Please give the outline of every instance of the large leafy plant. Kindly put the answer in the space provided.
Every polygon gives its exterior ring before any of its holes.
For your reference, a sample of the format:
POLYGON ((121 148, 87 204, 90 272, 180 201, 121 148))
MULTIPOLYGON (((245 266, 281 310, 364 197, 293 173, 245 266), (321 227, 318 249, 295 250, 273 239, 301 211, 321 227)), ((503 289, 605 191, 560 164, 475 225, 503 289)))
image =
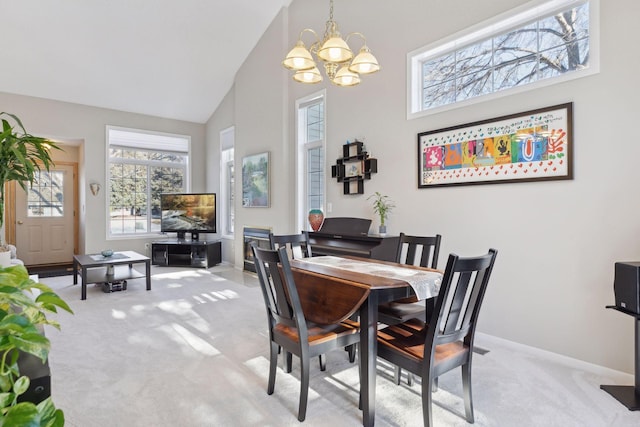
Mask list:
MULTIPOLYGON (((51 156, 51 150, 61 150, 56 144, 48 139, 31 135, 25 129, 19 118, 12 114, 1 112, 0 117, 2 127, 0 135, 0 229, 4 222, 5 183, 15 180, 27 192, 27 184, 31 184, 36 180, 38 172, 42 169, 48 171, 53 164, 51 156)), ((0 234, 0 243, 3 243, 3 236, 0 234)))
POLYGON ((60 309, 73 313, 68 304, 49 287, 30 279, 26 269, 22 264, 0 269, 0 427, 39 426, 55 427, 64 426, 64 415, 61 409, 56 409, 50 397, 36 405, 30 402, 18 402, 19 396, 27 391, 31 380, 19 372, 18 359, 20 352, 29 353, 46 362, 50 348, 50 341, 41 331, 45 324, 59 329, 59 322, 47 318, 47 314, 56 313, 60 309))

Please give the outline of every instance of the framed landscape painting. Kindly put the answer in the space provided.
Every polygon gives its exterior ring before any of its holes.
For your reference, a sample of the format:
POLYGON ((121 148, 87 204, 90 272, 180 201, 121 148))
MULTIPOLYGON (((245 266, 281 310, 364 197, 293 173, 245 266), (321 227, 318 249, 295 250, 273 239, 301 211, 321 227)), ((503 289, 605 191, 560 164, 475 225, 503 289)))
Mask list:
POLYGON ((242 207, 269 207, 269 152, 265 152, 259 154, 247 156, 242 159, 242 207))
POLYGON ((572 157, 573 143, 572 120, 572 102, 448 128, 418 133, 418 188, 459 185, 572 179, 572 157))

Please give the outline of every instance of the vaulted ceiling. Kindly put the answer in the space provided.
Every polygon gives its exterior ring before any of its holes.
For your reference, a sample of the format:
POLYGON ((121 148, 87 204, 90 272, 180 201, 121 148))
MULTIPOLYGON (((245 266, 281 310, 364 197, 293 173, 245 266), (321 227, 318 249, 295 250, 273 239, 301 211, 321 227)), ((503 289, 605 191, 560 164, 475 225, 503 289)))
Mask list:
MULTIPOLYGON (((51 99, 93 106, 203 123, 209 118, 233 84, 234 75, 282 6, 290 5, 291 0, 55 0, 0 0, 0 39, 2 43, 0 62, 0 92, 4 92, 51 99)), ((1 111, 7 110, 9 106, 0 106, 1 111)))

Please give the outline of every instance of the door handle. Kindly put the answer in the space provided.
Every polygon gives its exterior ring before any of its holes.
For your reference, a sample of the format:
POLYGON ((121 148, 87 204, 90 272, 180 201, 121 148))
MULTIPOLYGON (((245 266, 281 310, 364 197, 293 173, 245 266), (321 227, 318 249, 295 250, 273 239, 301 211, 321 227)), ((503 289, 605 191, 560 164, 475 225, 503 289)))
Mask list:
POLYGON ((18 221, 18 223, 17 221, 18 225, 22 225, 23 223, 23 221, 18 221))

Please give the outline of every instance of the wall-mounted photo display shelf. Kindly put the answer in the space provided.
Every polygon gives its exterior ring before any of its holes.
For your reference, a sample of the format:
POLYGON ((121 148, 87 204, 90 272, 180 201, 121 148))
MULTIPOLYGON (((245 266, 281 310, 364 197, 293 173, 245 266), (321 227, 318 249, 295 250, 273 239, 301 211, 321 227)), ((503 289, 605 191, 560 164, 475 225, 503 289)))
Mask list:
POLYGON ((418 188, 426 188, 442 186, 572 179, 573 126, 572 103, 558 105, 432 131, 418 133, 418 188))
POLYGON ((343 145, 343 157, 337 159, 336 164, 332 166, 332 177, 336 178, 339 183, 343 183, 343 194, 364 194, 364 179, 371 179, 371 174, 377 173, 377 159, 369 157, 368 153, 364 149, 364 144, 360 141, 356 141, 343 145))

